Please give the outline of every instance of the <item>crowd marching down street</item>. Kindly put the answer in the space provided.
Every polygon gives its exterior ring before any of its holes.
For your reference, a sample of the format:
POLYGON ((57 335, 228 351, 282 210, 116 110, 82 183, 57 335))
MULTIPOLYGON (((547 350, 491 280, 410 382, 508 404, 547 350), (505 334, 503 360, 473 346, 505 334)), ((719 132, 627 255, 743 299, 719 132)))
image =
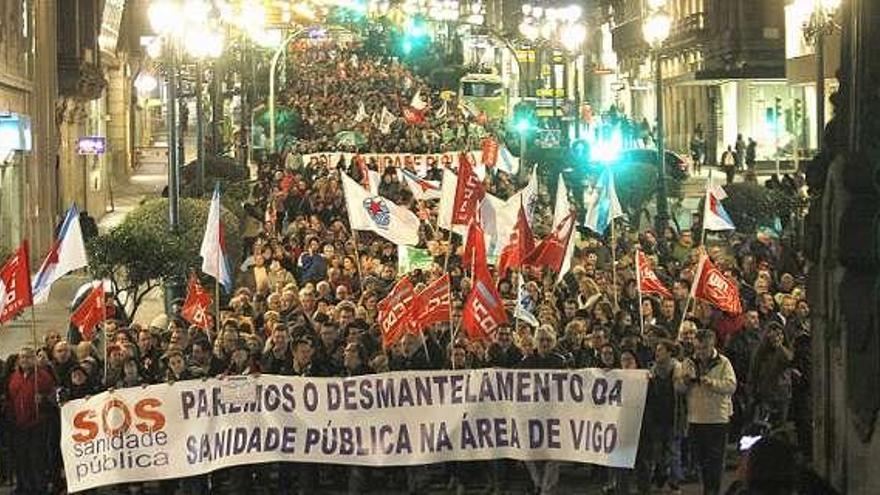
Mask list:
MULTIPOLYGON (((740 234, 722 205, 723 187, 709 187, 699 221, 691 230, 637 231, 622 213, 610 172, 599 175, 584 208, 577 208, 565 180, 543 180, 497 144, 486 118, 431 88, 404 65, 333 44, 294 51, 286 64, 291 76, 280 98, 302 118, 298 136, 285 136, 284 152, 261 155, 241 231, 243 254, 234 260, 226 249, 219 191, 214 194, 201 252, 203 279, 191 278, 186 301, 144 326, 108 316, 103 285, 98 285, 72 313, 70 329, 54 329, 37 348, 23 348, 3 365, 4 398, 0 475, 24 495, 90 490, 100 493, 304 493, 424 493, 439 482, 450 492, 513 493, 509 480, 522 479, 528 493, 555 494, 571 475, 583 480, 584 493, 678 493, 686 483, 701 483, 705 495, 722 493, 729 445, 757 440, 756 447, 810 455, 810 327, 803 258, 790 244, 766 232, 740 234), (429 417, 439 426, 430 453, 417 454, 416 433, 400 426, 429 417), (565 446, 554 447, 554 435, 565 437, 580 415, 584 456, 565 446), (243 383, 256 383, 256 398, 238 408, 243 383), (443 454, 446 420, 455 445, 443 454), (284 418, 301 413, 297 430, 285 427, 284 418), (186 464, 175 465, 172 447, 178 443, 186 464), (307 454, 311 444, 322 457, 258 457, 307 454), (357 142, 338 142, 342 132, 358 133, 357 142), (310 406, 312 388, 326 415, 310 406), (473 450, 461 450, 473 425, 473 450), (467 423, 462 416, 497 418, 467 423), (787 441, 770 433, 788 429, 787 441), (261 429, 238 428, 250 420, 261 429)), ((58 241, 31 282, 26 245, 1 270, 0 323, 45 297, 55 279, 89 264, 76 211, 72 209, 58 233, 58 241)), ((797 474, 784 458, 768 473, 755 469, 737 493, 787 493, 797 474)))

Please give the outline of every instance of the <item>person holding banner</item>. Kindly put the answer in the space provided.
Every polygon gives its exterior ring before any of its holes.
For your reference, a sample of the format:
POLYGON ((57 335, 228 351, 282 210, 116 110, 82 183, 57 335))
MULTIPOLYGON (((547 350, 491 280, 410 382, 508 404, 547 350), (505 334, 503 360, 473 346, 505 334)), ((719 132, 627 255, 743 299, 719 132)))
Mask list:
POLYGON ((34 347, 24 346, 18 353, 17 368, 9 378, 6 393, 7 400, 6 409, 11 416, 15 431, 13 436, 16 455, 16 466, 17 491, 24 495, 44 495, 47 489, 46 469, 49 458, 45 449, 48 434, 51 405, 55 391, 55 382, 50 371, 37 365, 34 347))
MULTIPOLYGON (((526 369, 561 369, 567 367, 564 358, 555 352, 556 344, 556 336, 553 327, 547 325, 543 325, 535 331, 535 353, 523 359, 519 367, 526 369)), ((549 495, 554 494, 559 480, 559 463, 555 461, 528 461, 526 465, 536 494, 549 495)))

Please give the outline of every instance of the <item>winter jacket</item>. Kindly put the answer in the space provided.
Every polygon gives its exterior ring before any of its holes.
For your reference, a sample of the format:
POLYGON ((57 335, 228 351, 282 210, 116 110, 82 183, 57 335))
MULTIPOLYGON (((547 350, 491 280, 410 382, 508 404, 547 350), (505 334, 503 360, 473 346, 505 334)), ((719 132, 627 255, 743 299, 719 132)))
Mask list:
POLYGON ((727 424, 733 411, 731 398, 736 389, 736 376, 730 361, 715 350, 713 356, 706 364, 695 358, 688 358, 683 361, 680 374, 675 378, 676 389, 680 392, 687 392, 688 422, 694 424, 727 424), (706 377, 709 382, 705 385, 700 383, 700 377, 706 377))
POLYGON ((42 425, 46 420, 50 401, 54 398, 55 384, 51 372, 43 368, 38 368, 36 380, 32 369, 26 373, 19 369, 14 372, 9 378, 7 399, 8 403, 7 407, 14 425, 18 429, 29 429, 42 425), (41 399, 38 404, 37 393, 41 399))

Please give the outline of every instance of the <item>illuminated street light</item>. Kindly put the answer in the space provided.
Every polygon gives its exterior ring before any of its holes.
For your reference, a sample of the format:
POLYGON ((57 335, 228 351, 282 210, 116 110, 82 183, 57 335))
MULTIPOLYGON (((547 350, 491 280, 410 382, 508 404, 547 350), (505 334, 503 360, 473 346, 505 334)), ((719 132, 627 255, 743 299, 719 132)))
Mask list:
POLYGON ((135 87, 139 93, 150 93, 155 90, 158 84, 158 81, 155 76, 148 72, 140 73, 134 82, 135 87))
POLYGON ((662 76, 661 51, 662 45, 669 36, 671 28, 671 18, 664 10, 665 0, 650 0, 649 5, 653 6, 653 11, 649 12, 643 24, 643 35, 646 42, 651 46, 655 61, 656 140, 659 168, 657 174, 657 212, 655 218, 655 229, 659 239, 665 239, 664 234, 668 225, 669 219, 666 178, 662 85, 662 76))
POLYGON ((825 37, 833 32, 837 26, 834 18, 841 4, 841 0, 798 0, 796 6, 804 10, 812 10, 809 22, 803 26, 804 34, 807 42, 815 44, 816 62, 816 111, 817 133, 817 148, 822 149, 824 138, 825 116, 825 80, 824 43, 825 37), (806 4, 813 2, 812 8, 806 4))

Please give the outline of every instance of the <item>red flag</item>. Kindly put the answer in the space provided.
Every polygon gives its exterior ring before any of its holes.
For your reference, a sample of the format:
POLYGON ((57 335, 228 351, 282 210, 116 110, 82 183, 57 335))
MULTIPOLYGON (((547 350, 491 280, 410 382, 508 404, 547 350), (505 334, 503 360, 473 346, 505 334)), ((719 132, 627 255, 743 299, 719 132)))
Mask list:
POLYGON ((473 170, 473 164, 466 153, 460 153, 458 174, 452 217, 451 225, 468 225, 474 218, 480 202, 485 195, 485 190, 482 183, 473 170))
POLYGON ((652 268, 649 260, 642 250, 638 250, 636 259, 638 288, 642 293, 654 293, 666 298, 673 298, 672 294, 662 283, 656 275, 652 268))
POLYGON ((206 291, 198 281, 197 277, 194 275, 190 277, 188 284, 187 296, 181 309, 181 314, 182 318, 191 324, 205 330, 212 328, 214 324, 213 318, 210 312, 211 305, 213 304, 213 299, 210 294, 206 291))
POLYGON ((521 203, 519 211, 517 223, 510 237, 509 242, 502 250, 500 257, 498 268, 499 277, 503 277, 508 268, 519 268, 528 255, 535 249, 535 244, 533 234, 528 221, 526 213, 521 203))
POLYGON ((97 286, 92 289, 88 295, 80 304, 70 318, 71 323, 78 327, 81 334, 84 340, 91 340, 95 326, 96 326, 106 319, 105 294, 103 282, 99 282, 97 286))
POLYGON ((415 306, 417 312, 416 321, 416 326, 421 329, 437 323, 446 322, 450 321, 451 317, 451 294, 450 277, 447 273, 424 288, 416 297, 415 306))
POLYGON ((488 340, 497 327, 507 322, 507 315, 502 298, 496 288, 488 269, 484 243, 481 238, 475 244, 475 261, 473 283, 471 290, 464 304, 462 315, 462 326, 470 339, 477 340, 488 340))
POLYGON ((425 120, 424 113, 412 107, 404 107, 402 110, 403 117, 406 122, 411 125, 423 123, 425 120))
POLYGON ((481 160, 483 165, 490 168, 495 166, 497 162, 499 153, 499 144, 493 137, 485 137, 482 142, 482 155, 481 160))
POLYGON ((566 254, 566 248, 575 229, 576 218, 574 211, 562 220, 560 224, 528 254, 521 264, 526 266, 541 267, 546 267, 555 273, 559 273, 564 263, 566 254))
POLYGON ((476 221, 472 221, 469 226, 461 258, 464 267, 470 267, 473 271, 473 265, 477 262, 477 258, 481 256, 484 263, 486 259, 485 250, 485 234, 480 223, 476 221))
POLYGON ((391 346, 401 337, 414 326, 414 313, 411 309, 413 300, 415 296, 414 287, 408 277, 404 276, 395 285, 386 298, 379 302, 377 320, 383 335, 383 346, 387 348, 391 346))
POLYGON ((696 272, 691 294, 694 298, 706 301, 723 311, 734 315, 742 312, 741 301, 736 283, 724 275, 711 261, 705 254, 701 259, 696 272))
POLYGON ((0 269, 0 308, 0 324, 12 319, 22 310, 33 305, 28 254, 28 244, 25 239, 20 246, 16 253, 12 255, 0 269))

